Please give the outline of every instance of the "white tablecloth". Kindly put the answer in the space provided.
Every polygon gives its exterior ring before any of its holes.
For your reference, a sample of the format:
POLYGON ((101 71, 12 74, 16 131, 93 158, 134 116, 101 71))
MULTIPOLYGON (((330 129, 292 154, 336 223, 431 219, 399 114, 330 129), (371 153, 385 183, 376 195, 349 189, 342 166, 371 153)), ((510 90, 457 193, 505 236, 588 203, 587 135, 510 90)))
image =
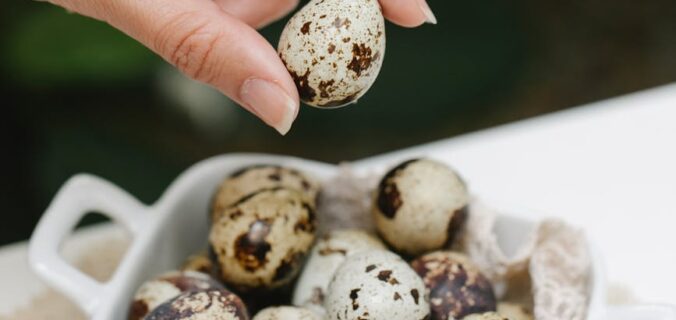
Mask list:
POLYGON ((644 302, 676 303, 676 88, 675 84, 580 107, 382 156, 366 161, 379 161, 411 156, 428 155, 449 160, 469 183, 473 193, 496 200, 517 203, 534 210, 528 214, 540 216, 558 216, 585 228, 602 251, 607 265, 607 276, 611 284, 631 289, 638 300, 644 302))

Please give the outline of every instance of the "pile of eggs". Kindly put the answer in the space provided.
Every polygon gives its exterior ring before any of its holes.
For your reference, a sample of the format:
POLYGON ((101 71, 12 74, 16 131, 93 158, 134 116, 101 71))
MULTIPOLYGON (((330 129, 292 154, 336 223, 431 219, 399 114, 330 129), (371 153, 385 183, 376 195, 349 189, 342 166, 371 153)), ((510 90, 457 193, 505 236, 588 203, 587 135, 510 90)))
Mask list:
POLYGON ((128 320, 156 320, 247 319, 255 312, 254 320, 368 320, 400 320, 495 319, 528 320, 534 318, 523 306, 498 302, 490 282, 465 254, 445 249, 451 247, 467 219, 469 196, 465 183, 452 169, 441 163, 426 158, 403 162, 384 175, 372 196, 372 215, 379 235, 356 229, 335 230, 316 239, 318 182, 305 174, 292 168, 264 165, 248 167, 228 176, 216 191, 209 215, 211 223, 208 252, 189 257, 180 271, 170 271, 146 282, 137 290, 129 312, 128 320))

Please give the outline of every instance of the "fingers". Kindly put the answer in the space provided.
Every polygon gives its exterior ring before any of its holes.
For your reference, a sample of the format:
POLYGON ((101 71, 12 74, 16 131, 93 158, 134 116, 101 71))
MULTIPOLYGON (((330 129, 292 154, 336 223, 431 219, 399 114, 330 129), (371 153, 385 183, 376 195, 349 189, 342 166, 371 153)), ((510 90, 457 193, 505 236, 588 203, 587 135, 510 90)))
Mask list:
MULTIPOLYGON (((240 19, 253 27, 258 28, 262 27, 283 17, 294 9, 298 4, 300 0, 215 0, 223 10, 240 19)), ((394 23, 407 27, 415 27, 427 22, 435 25, 437 21, 435 16, 425 0, 380 0, 385 16, 394 23)))
POLYGON ((406 27, 416 27, 421 25, 426 22, 432 24, 436 24, 437 22, 436 18, 426 1, 427 0, 380 0, 384 15, 389 20, 396 24, 406 27))
POLYGON ((299 100, 295 84, 271 45, 251 27, 219 9, 217 4, 211 1, 195 0, 168 1, 164 0, 68 0, 74 8, 106 21, 143 43, 187 75, 195 79, 212 85, 253 113, 282 134, 287 133, 298 112, 299 100))
POLYGON ((260 28, 277 20, 283 17, 293 10, 298 4, 299 0, 214 0, 223 10, 236 17, 255 28, 260 28))

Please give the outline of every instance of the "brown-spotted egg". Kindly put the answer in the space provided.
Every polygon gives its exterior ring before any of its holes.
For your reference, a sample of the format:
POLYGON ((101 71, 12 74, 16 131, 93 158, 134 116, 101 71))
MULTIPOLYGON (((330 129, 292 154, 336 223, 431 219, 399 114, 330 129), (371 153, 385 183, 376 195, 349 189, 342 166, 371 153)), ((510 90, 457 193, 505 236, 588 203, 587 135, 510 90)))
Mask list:
POLYGON ((450 168, 442 163, 427 159, 417 159, 404 162, 389 171, 382 179, 375 193, 373 204, 373 215, 378 231, 385 241, 400 253, 414 256, 450 245, 460 230, 466 220, 469 197, 465 184, 459 176, 450 168))
POLYGON ((428 319, 430 312, 430 308, 423 281, 407 263, 397 255, 386 250, 366 250, 348 257, 338 269, 329 285, 325 303, 327 320, 380 319, 428 319))
POLYGON ((284 306, 277 307, 270 307, 260 311, 253 318, 253 320, 321 320, 322 318, 318 315, 307 309, 302 308, 298 307, 284 306))
POLYGON ((275 188, 260 191, 244 198, 224 211, 212 224, 209 236, 210 252, 218 277, 232 287, 240 290, 263 289, 274 289, 290 282, 297 274, 303 261, 315 238, 315 216, 314 209, 298 191, 285 188, 275 188))
POLYGON ((465 255, 449 251, 437 251, 420 257, 412 262, 411 266, 423 280, 428 291, 432 313, 431 320, 461 319, 465 316, 470 314, 487 312, 496 310, 496 298, 491 284, 471 261, 465 255))
POLYGON ((314 205, 320 189, 319 183, 307 175, 295 169, 274 165, 255 165, 240 169, 230 174, 221 184, 213 198, 211 216, 212 220, 226 208, 232 205, 245 196, 264 189, 283 187, 297 190, 306 196, 308 202, 314 205))
POLYGON ((528 308, 520 304, 511 303, 507 302, 500 302, 497 306, 497 312, 503 315, 511 320, 533 320, 534 318, 532 311, 528 308))
POLYGON ((485 313, 471 314, 467 316, 462 318, 462 320, 514 320, 498 313, 494 312, 487 312, 485 313))
POLYGON ((144 320, 249 320, 249 316, 246 307, 240 298, 232 292, 225 290, 205 290, 199 291, 187 292, 175 298, 160 305, 151 312, 144 320))
POLYGON ((292 299, 293 304, 299 306, 303 306, 314 311, 319 314, 324 314, 323 304, 329 283, 340 265, 348 257, 359 252, 372 249, 385 249, 384 245, 379 239, 364 231, 353 229, 333 231, 321 237, 313 248, 306 264, 297 282, 292 299))
POLYGON ((281 36, 277 51, 296 84, 302 101, 310 105, 323 108, 334 108, 352 103, 365 94, 374 82, 380 70, 385 52, 385 28, 384 19, 378 0, 312 0, 289 20, 281 36))
POLYGON ((128 320, 137 320, 144 319, 145 316, 159 305, 186 292, 214 289, 225 289, 222 285, 207 275, 202 273, 189 271, 180 272, 176 271, 172 271, 159 276, 142 284, 135 293, 128 315, 128 320))

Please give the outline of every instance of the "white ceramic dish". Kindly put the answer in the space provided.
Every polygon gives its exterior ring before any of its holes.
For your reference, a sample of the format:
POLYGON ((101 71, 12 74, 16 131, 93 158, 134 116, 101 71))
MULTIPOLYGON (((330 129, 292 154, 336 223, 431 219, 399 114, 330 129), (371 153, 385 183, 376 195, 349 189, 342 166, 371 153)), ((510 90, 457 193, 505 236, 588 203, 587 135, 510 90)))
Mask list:
MULTIPOLYGON (((29 245, 29 257, 32 268, 48 284, 72 299, 94 320, 126 320, 128 304, 134 291, 141 282, 152 276, 179 266, 185 257, 203 248, 206 244, 208 206, 213 192, 222 179, 229 173, 247 165, 264 163, 275 164, 297 168, 323 180, 329 179, 337 173, 336 167, 332 165, 289 157, 246 154, 233 154, 208 159, 193 166, 178 177, 155 204, 145 206, 130 195, 106 181, 91 175, 78 175, 70 179, 59 191, 36 228, 29 245), (59 254, 59 246, 82 217, 92 211, 105 213, 118 223, 125 226, 133 237, 133 242, 111 280, 106 283, 100 283, 90 278, 68 264, 59 254)), ((591 293, 588 320, 611 319, 676 319, 676 311, 666 307, 649 307, 610 309, 605 306, 605 284, 600 256, 593 247, 589 249, 594 251, 591 293)), ((500 239, 519 239, 519 232, 534 222, 506 214, 502 220, 515 228, 500 228, 500 239)), ((365 165, 355 164, 354 170, 356 174, 382 170, 392 164, 372 161, 365 165)), ((499 208, 504 212, 517 212, 518 208, 509 208, 501 204, 499 208)), ((504 244, 509 247, 515 244, 504 244)))

